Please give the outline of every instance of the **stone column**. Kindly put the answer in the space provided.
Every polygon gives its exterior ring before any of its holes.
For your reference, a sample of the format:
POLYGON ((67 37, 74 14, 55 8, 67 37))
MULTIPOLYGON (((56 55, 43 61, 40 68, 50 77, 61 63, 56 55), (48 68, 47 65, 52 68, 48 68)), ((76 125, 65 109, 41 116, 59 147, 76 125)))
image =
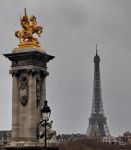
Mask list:
POLYGON ((40 103, 37 110, 37 139, 38 137, 38 131, 39 133, 38 129, 39 131, 38 127, 39 129, 39 124, 41 120, 41 107, 43 106, 44 102, 44 101, 46 98, 46 82, 45 84, 46 81, 45 76, 40 76, 40 103))
POLYGON ((19 85, 18 76, 17 78, 16 74, 12 74, 13 78, 13 80, 12 85, 13 83, 12 88, 12 140, 17 140, 19 137, 19 85))
POLYGON ((36 93, 36 75, 32 70, 29 74, 29 95, 28 110, 28 132, 29 130, 28 137, 32 140, 36 140, 37 136, 36 138, 37 134, 36 136, 37 130, 37 120, 36 116, 37 118, 36 114, 37 112, 37 108, 36 93))
POLYGON ((46 100, 46 78, 47 77, 43 76, 41 78, 41 97, 42 103, 43 105, 43 101, 46 100))

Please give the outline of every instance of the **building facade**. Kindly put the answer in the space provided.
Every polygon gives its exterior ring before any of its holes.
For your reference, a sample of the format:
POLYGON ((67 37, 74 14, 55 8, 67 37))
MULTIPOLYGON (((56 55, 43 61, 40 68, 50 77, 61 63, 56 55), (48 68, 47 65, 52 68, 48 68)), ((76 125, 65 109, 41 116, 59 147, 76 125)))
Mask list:
POLYGON ((4 130, 6 131, 0 131, 0 146, 2 146, 2 147, 9 144, 11 139, 11 136, 12 132, 10 131, 4 130))

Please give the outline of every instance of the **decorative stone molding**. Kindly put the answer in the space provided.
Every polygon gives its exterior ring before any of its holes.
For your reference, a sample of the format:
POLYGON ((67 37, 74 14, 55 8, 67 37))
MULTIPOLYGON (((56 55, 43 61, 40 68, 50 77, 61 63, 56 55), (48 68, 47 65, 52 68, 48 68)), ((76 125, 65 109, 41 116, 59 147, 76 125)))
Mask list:
POLYGON ((27 73, 30 75, 34 76, 35 75, 40 74, 41 77, 44 78, 49 75, 49 72, 47 70, 39 68, 38 69, 34 68, 30 68, 32 69, 21 69, 11 70, 10 69, 9 74, 13 74, 11 75, 14 76, 18 77, 22 72, 27 73))
POLYGON ((19 71, 17 70, 10 70, 9 73, 10 75, 11 73, 13 78, 14 76, 17 77, 19 76, 19 71))
POLYGON ((49 72, 45 70, 37 69, 28 69, 27 72, 28 70, 28 74, 33 76, 39 74, 40 74, 41 77, 44 78, 49 75, 49 72))
POLYGON ((28 70, 28 74, 33 76, 37 74, 38 72, 38 70, 36 69, 28 69, 27 72, 28 70))
POLYGON ((45 70, 41 70, 43 71, 40 71, 40 74, 42 78, 46 78, 47 75, 48 77, 49 73, 49 72, 45 70))
POLYGON ((32 48, 30 49, 26 52, 13 53, 9 54, 4 54, 5 57, 10 58, 8 59, 12 61, 12 67, 22 66, 26 66, 33 65, 41 67, 46 68, 46 63, 53 59, 55 57, 50 55, 49 55, 43 52, 35 51, 37 50, 32 48))

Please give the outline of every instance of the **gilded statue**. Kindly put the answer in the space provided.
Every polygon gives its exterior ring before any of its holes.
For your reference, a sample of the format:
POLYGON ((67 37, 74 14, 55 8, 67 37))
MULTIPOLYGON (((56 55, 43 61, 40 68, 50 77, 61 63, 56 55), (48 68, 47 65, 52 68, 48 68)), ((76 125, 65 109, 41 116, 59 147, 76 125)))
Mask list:
POLYGON ((40 37, 40 34, 43 32, 43 28, 37 24, 37 21, 35 16, 28 17, 28 16, 26 12, 26 8, 25 11, 24 9, 25 13, 23 17, 20 17, 20 24, 22 28, 22 30, 18 31, 15 32, 15 36, 18 38, 19 38, 20 43, 19 46, 20 48, 33 47, 40 47, 39 43, 38 38, 34 37, 34 35, 38 35, 36 36, 40 37))

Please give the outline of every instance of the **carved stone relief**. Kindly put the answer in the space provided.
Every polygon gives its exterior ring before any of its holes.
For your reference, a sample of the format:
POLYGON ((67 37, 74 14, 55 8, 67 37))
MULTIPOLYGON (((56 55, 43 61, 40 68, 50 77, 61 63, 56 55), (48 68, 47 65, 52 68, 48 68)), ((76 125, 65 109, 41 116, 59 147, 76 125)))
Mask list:
MULTIPOLYGON (((47 137, 48 142, 54 141, 55 143, 56 141, 56 131, 52 129, 52 126, 53 122, 51 119, 50 123, 48 120, 46 123, 47 137)), ((45 123, 46 122, 42 121, 40 123, 39 131, 39 135, 40 139, 38 140, 43 141, 44 141, 45 135, 45 123)))
POLYGON ((21 76, 19 80, 19 90, 20 102, 22 106, 26 106, 26 105, 28 101, 28 80, 27 76, 23 75, 25 76, 21 76))

